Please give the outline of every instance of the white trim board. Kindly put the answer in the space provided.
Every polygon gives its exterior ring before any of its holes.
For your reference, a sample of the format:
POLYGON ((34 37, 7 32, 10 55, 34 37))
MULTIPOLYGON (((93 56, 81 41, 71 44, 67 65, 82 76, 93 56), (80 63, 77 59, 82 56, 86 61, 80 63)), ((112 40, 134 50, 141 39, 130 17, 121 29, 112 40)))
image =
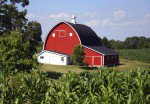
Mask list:
MULTIPOLYGON (((94 57, 100 57, 101 58, 101 62, 99 66, 102 66, 103 66, 103 63, 104 59, 103 61, 102 56, 84 56, 87 57, 92 57, 92 64, 94 67, 94 61, 94 57)), ((95 65, 96 66, 97 66, 99 65, 95 65)))
POLYGON ((45 50, 40 53, 36 55, 38 56, 45 52, 52 53, 58 55, 64 56, 68 56, 69 55, 65 55, 60 53, 49 51, 45 50))
POLYGON ((82 46, 91 50, 95 52, 99 53, 103 55, 106 55, 93 49, 83 45, 82 46))

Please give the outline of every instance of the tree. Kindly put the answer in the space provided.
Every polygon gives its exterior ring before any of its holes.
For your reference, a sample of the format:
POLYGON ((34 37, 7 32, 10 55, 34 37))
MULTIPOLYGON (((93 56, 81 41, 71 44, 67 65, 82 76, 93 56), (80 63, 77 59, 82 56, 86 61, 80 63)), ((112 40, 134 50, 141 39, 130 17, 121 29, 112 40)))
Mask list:
POLYGON ((31 44, 32 42, 31 48, 33 48, 29 50, 34 53, 37 52, 36 46, 37 47, 38 47, 42 41, 41 36, 42 32, 40 23, 39 23, 35 21, 31 21, 33 22, 29 22, 25 27, 24 34, 23 32, 24 36, 23 39, 25 40, 29 40, 30 42, 31 44))
POLYGON ((31 43, 30 44, 29 40, 23 40, 23 34, 18 31, 13 31, 9 34, 4 34, 4 36, 0 36, 0 57, 1 55, 0 60, 0 67, 3 67, 5 69, 10 70, 12 71, 16 69, 19 70, 28 70, 32 68, 34 64, 32 63, 34 62, 33 59, 33 54, 35 53, 30 53, 31 43))
POLYGON ((73 52, 72 56, 73 64, 80 66, 85 64, 84 63, 85 52, 82 48, 82 46, 78 44, 78 45, 75 46, 73 52))
POLYGON ((103 38, 99 37, 100 45, 102 45, 103 40, 101 39, 103 38))
POLYGON ((127 37, 124 42, 124 47, 127 49, 135 49, 148 48, 148 44, 150 41, 148 40, 149 39, 142 36, 140 37, 134 36, 132 37, 127 37))
POLYGON ((25 28, 25 34, 27 35, 25 35, 28 39, 29 37, 32 42, 34 46, 38 46, 42 40, 41 37, 42 32, 41 28, 41 24, 35 21, 31 21, 33 22, 29 22, 25 28))
POLYGON ((111 46, 108 39, 105 37, 102 39, 102 45, 108 48, 111 48, 111 46))
POLYGON ((24 7, 29 4, 29 1, 27 0, 0 0, 0 35, 4 34, 5 32, 9 32, 9 34, 12 30, 19 29, 20 31, 24 29, 25 23, 26 25, 27 19, 26 20, 25 16, 27 12, 27 10, 19 11, 17 7, 16 8, 16 4, 21 4, 22 6, 23 7, 24 7))
POLYGON ((113 39, 109 41, 110 44, 112 49, 123 49, 123 42, 122 41, 118 41, 117 39, 117 41, 113 39))

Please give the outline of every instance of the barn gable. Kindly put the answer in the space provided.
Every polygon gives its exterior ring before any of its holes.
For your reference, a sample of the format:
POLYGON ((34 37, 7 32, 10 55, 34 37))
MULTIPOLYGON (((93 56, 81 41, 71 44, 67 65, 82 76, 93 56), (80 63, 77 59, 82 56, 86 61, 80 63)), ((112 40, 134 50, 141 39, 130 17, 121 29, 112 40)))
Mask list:
POLYGON ((75 30, 69 25, 68 24, 64 22, 61 22, 59 23, 51 29, 51 30, 47 36, 44 46, 44 50, 50 50, 58 52, 61 52, 66 54, 71 55, 74 48, 77 44, 81 44, 80 38, 79 37, 75 30), (52 35, 54 34, 55 36, 52 35), (63 33, 65 34, 62 34, 63 33))

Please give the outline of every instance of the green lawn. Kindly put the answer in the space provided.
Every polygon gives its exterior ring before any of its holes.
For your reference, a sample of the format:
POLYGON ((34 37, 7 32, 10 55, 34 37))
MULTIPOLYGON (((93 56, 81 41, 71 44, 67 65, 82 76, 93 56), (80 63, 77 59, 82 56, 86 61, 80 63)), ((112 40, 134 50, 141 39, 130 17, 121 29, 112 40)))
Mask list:
POLYGON ((45 72, 50 72, 48 71, 52 72, 65 73, 66 73, 70 71, 72 72, 79 73, 83 72, 84 71, 94 72, 98 72, 99 70, 98 71, 99 68, 86 67, 82 67, 71 65, 64 66, 62 65, 53 65, 45 64, 41 64, 40 69, 45 72))
MULTIPOLYGON (((40 67, 41 70, 45 72, 54 72, 61 73, 65 73, 70 72, 68 71, 74 72, 78 74, 82 72, 86 71, 94 73, 99 72, 99 69, 102 69, 100 68, 86 67, 82 67, 71 65, 64 66, 62 65, 53 65, 45 64, 41 64, 40 67)), ((118 70, 123 70, 138 69, 136 68, 143 69, 150 69, 150 64, 148 63, 141 62, 135 61, 131 61, 123 59, 120 60, 120 65, 119 65, 115 67, 108 67, 107 68, 108 68, 112 68, 118 70)), ((101 67, 105 69, 106 67, 101 67)))

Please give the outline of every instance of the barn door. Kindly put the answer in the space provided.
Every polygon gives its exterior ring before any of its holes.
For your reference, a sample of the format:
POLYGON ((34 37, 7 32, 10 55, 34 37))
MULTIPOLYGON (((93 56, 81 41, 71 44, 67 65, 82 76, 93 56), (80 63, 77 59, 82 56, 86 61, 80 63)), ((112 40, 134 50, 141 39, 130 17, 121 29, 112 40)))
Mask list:
POLYGON ((98 66, 102 65, 102 57, 100 56, 94 56, 93 59, 93 64, 94 66, 98 66))
POLYGON ((88 65, 92 65, 92 57, 90 56, 91 57, 86 56, 84 59, 84 60, 88 65))

